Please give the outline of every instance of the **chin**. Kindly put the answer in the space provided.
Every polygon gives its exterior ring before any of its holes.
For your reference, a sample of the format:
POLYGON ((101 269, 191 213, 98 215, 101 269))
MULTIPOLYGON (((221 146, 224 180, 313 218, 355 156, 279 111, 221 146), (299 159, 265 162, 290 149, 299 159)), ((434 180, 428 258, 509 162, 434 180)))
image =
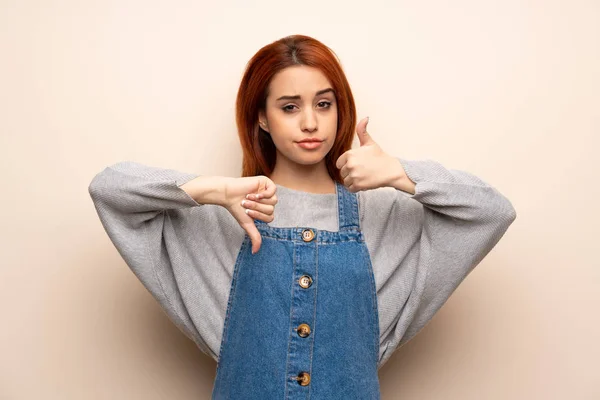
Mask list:
POLYGON ((323 158, 320 158, 316 159, 300 159, 294 160, 295 163, 303 165, 312 165, 320 163, 322 160, 323 162, 323 158))
POLYGON ((292 159, 295 163, 302 165, 311 165, 318 164, 323 161, 325 157, 323 155, 319 154, 315 154, 313 155, 302 157, 296 157, 292 159))
POLYGON ((296 149, 291 148, 284 152, 279 152, 279 156, 284 158, 293 163, 298 165, 309 166, 313 165, 318 164, 325 161, 325 158, 331 149, 321 149, 317 151, 299 151, 296 149))

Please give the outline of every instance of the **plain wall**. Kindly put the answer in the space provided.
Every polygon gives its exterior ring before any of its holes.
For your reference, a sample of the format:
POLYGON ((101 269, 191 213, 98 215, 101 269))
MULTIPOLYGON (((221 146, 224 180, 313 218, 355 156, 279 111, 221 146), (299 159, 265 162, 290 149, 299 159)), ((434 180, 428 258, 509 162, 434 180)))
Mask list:
POLYGON ((466 170, 489 182, 510 199, 519 215, 504 237, 417 337, 399 350, 380 372, 383 399, 490 399, 600 399, 600 311, 600 271, 597 252, 599 218, 598 136, 600 129, 600 4, 596 1, 451 1, 288 2, 0 0, 0 162, 2 177, 0 297, 0 400, 36 399, 209 399, 216 364, 175 328, 126 266, 101 226, 87 190, 93 176, 111 163, 127 160, 206 175, 240 176, 241 154, 234 121, 234 98, 246 63, 259 48, 290 33, 311 35, 331 47, 340 57, 356 97, 359 119, 370 115, 369 132, 387 153, 411 159, 435 159, 449 168, 466 170))

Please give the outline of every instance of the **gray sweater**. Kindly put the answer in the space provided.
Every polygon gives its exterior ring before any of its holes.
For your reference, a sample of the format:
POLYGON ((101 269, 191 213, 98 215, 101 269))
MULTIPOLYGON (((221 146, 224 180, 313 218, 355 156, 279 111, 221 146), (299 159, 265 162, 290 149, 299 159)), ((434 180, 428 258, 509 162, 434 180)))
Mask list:
MULTIPOLYGON (((510 201, 497 190, 470 173, 448 169, 433 160, 409 160, 399 159, 409 178, 417 184, 414 195, 389 187, 358 192, 360 223, 371 258, 377 290, 380 331, 379 369, 395 350, 416 335, 430 320, 469 273, 493 248, 516 218, 516 212, 510 201)), ((130 162, 120 162, 99 172, 90 183, 89 191, 104 229, 128 266, 158 302, 169 318, 203 351, 217 362, 233 270, 237 255, 246 233, 229 212, 221 206, 198 203, 179 187, 199 175, 130 162)), ((336 194, 315 194, 298 191, 277 185, 278 203, 275 208, 275 220, 268 225, 275 227, 308 227, 332 231, 338 231, 336 194)))

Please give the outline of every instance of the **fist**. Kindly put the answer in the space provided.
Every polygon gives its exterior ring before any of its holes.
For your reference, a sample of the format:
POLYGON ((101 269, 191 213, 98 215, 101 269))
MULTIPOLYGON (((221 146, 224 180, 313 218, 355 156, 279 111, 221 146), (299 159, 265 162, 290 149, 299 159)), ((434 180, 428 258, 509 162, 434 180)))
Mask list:
POLYGON ((226 182, 225 189, 225 198, 223 205, 237 221, 246 232, 251 240, 252 244, 252 254, 255 254, 260 249, 262 242, 262 238, 254 223, 254 218, 268 223, 274 221, 274 208, 277 203, 276 186, 272 180, 265 176, 251 176, 253 177, 231 178, 226 182))

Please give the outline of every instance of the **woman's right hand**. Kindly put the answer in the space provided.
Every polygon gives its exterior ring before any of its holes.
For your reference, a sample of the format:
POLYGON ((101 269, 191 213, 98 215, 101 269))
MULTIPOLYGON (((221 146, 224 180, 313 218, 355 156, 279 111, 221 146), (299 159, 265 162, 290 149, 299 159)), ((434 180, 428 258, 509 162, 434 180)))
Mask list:
POLYGON ((277 203, 276 186, 272 180, 265 176, 256 176, 236 178, 228 178, 225 183, 223 203, 221 205, 225 207, 247 233, 252 243, 252 254, 258 252, 262 243, 262 239, 253 219, 258 219, 268 223, 274 221, 274 207, 277 203))

